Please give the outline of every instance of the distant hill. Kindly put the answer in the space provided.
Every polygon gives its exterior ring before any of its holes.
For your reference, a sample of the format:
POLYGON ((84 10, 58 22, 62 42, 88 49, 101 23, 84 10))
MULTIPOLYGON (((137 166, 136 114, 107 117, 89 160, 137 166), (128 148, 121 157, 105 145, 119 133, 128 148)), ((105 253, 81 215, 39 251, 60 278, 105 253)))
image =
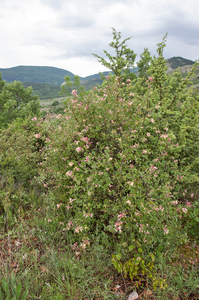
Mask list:
MULTIPOLYGON (((82 78, 82 80, 98 79, 100 79, 101 74, 100 73, 96 73, 98 74, 95 74, 82 78)), ((131 68, 130 71, 134 73, 137 73, 139 68, 137 67, 133 68, 131 68)), ((107 76, 111 73, 112 74, 114 73, 111 71, 104 71, 106 72, 101 72, 106 76, 107 76)))
POLYGON ((2 79, 7 81, 5 82, 8 82, 19 81, 23 83, 26 82, 32 82, 49 84, 57 86, 60 86, 63 82, 63 78, 66 76, 70 76, 71 80, 72 79, 74 78, 74 74, 66 70, 58 68, 53 67, 37 66, 18 66, 16 67, 4 69, 0 68, 0 73, 2 73, 2 79))
POLYGON ((167 65, 169 69, 169 71, 172 69, 176 69, 176 68, 185 66, 186 65, 193 65, 195 62, 191 60, 186 59, 181 57, 173 57, 169 59, 167 59, 167 65))
MULTIPOLYGON (((72 81, 75 75, 67 70, 62 69, 53 67, 41 66, 18 66, 11 68, 0 68, 0 73, 2 73, 2 79, 9 83, 15 81, 21 81, 24 87, 33 86, 33 92, 41 98, 39 99, 51 99, 60 97, 61 85, 64 81, 64 76, 70 76, 72 81)), ((167 59, 168 72, 172 72, 178 67, 182 68, 182 73, 185 73, 184 68, 187 70, 194 64, 194 61, 190 60, 180 57, 174 57, 167 59)), ((84 77, 80 77, 80 83, 85 86, 86 90, 92 89, 95 85, 103 83, 99 76, 101 76, 99 73, 84 77)), ((132 68, 131 72, 137 73, 139 68, 132 68)), ((102 73, 106 76, 111 72, 106 71, 102 73)))

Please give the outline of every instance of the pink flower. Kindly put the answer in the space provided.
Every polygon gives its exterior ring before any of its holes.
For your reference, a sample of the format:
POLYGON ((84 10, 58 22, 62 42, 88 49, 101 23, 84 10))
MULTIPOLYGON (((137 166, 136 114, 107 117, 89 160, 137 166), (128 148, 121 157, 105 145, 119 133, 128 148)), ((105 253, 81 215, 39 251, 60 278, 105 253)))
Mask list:
POLYGON ((36 139, 37 138, 40 138, 41 136, 40 132, 39 134, 35 134, 36 139))
POLYGON ((75 97, 77 97, 77 91, 76 90, 72 90, 71 94, 75 97))
POLYGON ((87 137, 82 137, 82 139, 81 140, 85 142, 88 142, 89 138, 87 137))
POLYGON ((75 233, 80 233, 78 232, 82 231, 82 227, 80 226, 76 226, 75 231, 75 233))
POLYGON ((169 136, 167 134, 162 134, 160 137, 165 139, 169 136))
POLYGON ((37 121, 37 117, 32 118, 34 119, 30 119, 33 121, 37 121))
POLYGON ((186 203, 188 207, 192 207, 191 203, 188 201, 186 202, 188 203, 186 203))
POLYGON ((154 123, 154 119, 152 118, 149 120, 153 123, 154 123))
POLYGON ((79 152, 83 151, 83 148, 82 147, 78 147, 77 146, 76 151, 79 152))
POLYGON ((148 77, 148 79, 152 82, 153 82, 153 78, 152 77, 148 77))
POLYGON ((89 162, 87 161, 89 161, 89 157, 87 155, 85 161, 89 162))
POLYGON ((72 171, 67 171, 65 175, 68 176, 72 177, 70 176, 72 176, 72 171))
POLYGON ((169 233, 169 229, 168 231, 167 226, 166 224, 165 227, 163 229, 165 235, 169 233))

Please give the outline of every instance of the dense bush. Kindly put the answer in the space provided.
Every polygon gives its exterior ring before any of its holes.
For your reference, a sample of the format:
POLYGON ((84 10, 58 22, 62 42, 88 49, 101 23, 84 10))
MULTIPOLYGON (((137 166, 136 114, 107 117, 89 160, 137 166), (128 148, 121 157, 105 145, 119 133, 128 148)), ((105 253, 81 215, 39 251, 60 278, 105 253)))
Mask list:
MULTIPOLYGON (((2 205, 1 209, 5 211, 11 202, 22 207, 20 190, 16 185, 24 187, 23 194, 28 194, 32 204, 42 198, 43 214, 37 226, 45 229, 45 233, 62 231, 60 235, 70 244, 71 249, 79 253, 87 248, 97 244, 109 254, 113 254, 112 261, 117 270, 132 280, 138 280, 143 276, 152 279, 154 291, 157 287, 166 288, 166 280, 160 277, 158 273, 163 260, 168 261, 176 250, 198 234, 199 211, 198 190, 198 154, 199 134, 198 119, 199 113, 198 100, 192 94, 189 80, 194 73, 194 68, 184 80, 177 71, 172 75, 167 74, 166 62, 163 56, 166 37, 157 46, 158 57, 151 57, 149 51, 145 49, 138 64, 140 68, 139 78, 128 78, 128 69, 124 73, 122 68, 129 67, 128 55, 131 55, 131 64, 135 58, 134 53, 124 46, 125 42, 117 44, 122 36, 113 31, 116 42, 110 45, 114 47, 122 47, 120 55, 111 60, 117 73, 106 77, 101 85, 88 92, 78 89, 79 80, 76 78, 77 89, 71 92, 72 96, 66 100, 64 114, 48 115, 39 122, 36 117, 24 121, 18 119, 7 129, 0 133, 1 164, 0 178, 3 189, 1 193, 2 205), (15 185, 15 192, 8 187, 15 185)), ((62 91, 70 92, 73 84, 66 76, 66 83, 62 91)), ((106 65, 106 60, 100 61, 106 65)))
POLYGON ((143 249, 158 253, 172 251, 180 243, 187 240, 187 232, 184 228, 185 217, 193 210, 192 204, 187 200, 194 196, 197 191, 198 181, 198 102, 190 96, 190 91, 185 90, 188 79, 180 81, 178 75, 169 76, 166 72, 166 63, 163 57, 164 39, 162 43, 158 44, 158 57, 153 58, 147 72, 149 74, 148 79, 141 78, 134 82, 129 79, 124 83, 122 77, 111 76, 104 80, 103 85, 95 89, 88 94, 78 94, 75 90, 71 91, 73 96, 69 102, 64 116, 59 115, 53 120, 47 120, 43 125, 48 134, 47 145, 40 177, 46 190, 51 192, 45 197, 53 196, 55 208, 63 212, 56 220, 64 224, 72 242, 90 243, 97 238, 105 246, 114 250, 118 247, 130 246, 134 239, 142 244, 143 249))
POLYGON ((25 119, 29 116, 30 117, 39 116, 40 112, 40 106, 39 97, 33 94, 31 86, 25 89, 21 83, 21 82, 17 81, 10 83, 6 83, 4 80, 3 82, 0 73, 0 129, 7 128, 9 124, 17 118, 25 119))

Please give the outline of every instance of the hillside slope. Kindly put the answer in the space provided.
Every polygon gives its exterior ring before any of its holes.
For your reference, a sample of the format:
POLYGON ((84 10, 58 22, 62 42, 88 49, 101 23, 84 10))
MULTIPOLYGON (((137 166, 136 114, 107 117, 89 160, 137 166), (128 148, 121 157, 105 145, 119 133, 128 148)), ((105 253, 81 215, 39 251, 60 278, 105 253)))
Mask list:
POLYGON ((63 83, 63 78, 66 76, 70 76, 71 80, 72 78, 73 80, 74 74, 66 70, 58 68, 53 67, 39 66, 18 66, 16 67, 4 69, 0 69, 0 73, 2 73, 2 79, 7 81, 5 82, 8 82, 19 81, 23 83, 25 82, 29 82, 44 83, 59 86, 63 83))

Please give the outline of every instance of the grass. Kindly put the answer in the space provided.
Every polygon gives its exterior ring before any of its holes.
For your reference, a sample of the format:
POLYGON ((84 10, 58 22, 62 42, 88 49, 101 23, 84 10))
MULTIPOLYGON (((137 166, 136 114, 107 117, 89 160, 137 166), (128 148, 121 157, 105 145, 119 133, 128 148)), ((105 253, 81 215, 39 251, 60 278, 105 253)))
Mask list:
POLYGON ((63 226, 55 227, 53 223, 48 222, 51 216, 50 203, 36 203, 25 213, 18 213, 14 220, 1 216, 0 249, 0 276, 1 290, 0 299, 56 299, 81 300, 93 299, 98 300, 107 299, 127 299, 128 294, 134 290, 138 292, 140 299, 171 299, 175 300, 190 299, 198 299, 199 293, 199 282, 198 278, 199 270, 199 244, 195 241, 188 241, 176 250, 170 258, 160 257, 158 260, 157 270, 160 277, 166 279, 167 285, 164 289, 153 290, 151 282, 146 278, 139 282, 137 286, 127 278, 117 272, 111 263, 111 251, 107 252, 97 242, 84 250, 75 249, 68 239, 67 232, 63 230, 63 226))

